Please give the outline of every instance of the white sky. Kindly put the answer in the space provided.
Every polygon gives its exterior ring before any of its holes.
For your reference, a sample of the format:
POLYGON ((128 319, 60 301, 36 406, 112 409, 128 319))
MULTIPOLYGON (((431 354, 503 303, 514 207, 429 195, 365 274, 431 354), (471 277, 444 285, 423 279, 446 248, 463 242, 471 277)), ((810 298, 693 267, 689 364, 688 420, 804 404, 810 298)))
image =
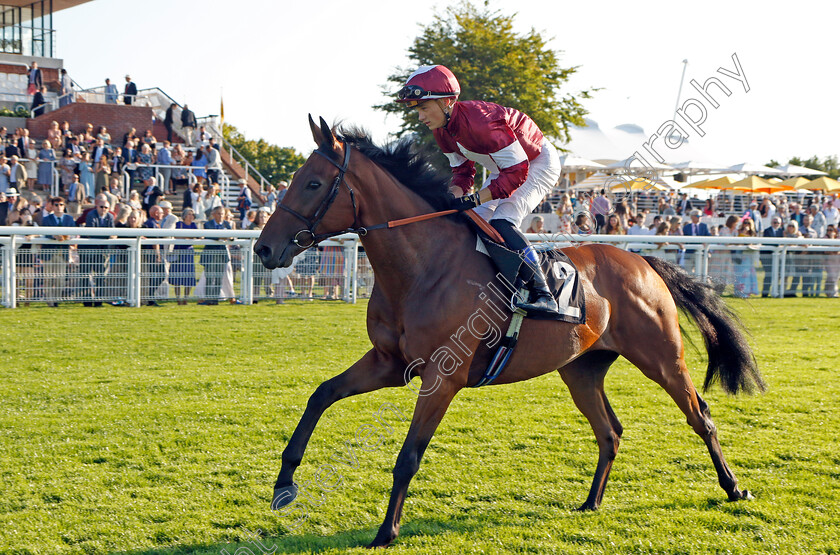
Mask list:
MULTIPOLYGON (((454 1, 406 2, 363 0, 238 0, 234 2, 217 0, 97 0, 55 15, 58 52, 71 76, 83 87, 99 86, 107 76, 123 90, 125 73, 130 73, 140 89, 157 86, 181 103, 187 102, 198 116, 218 114, 220 94, 224 94, 226 119, 252 139, 260 138, 307 153, 313 148, 306 114, 361 125, 381 141, 398 128, 398 121, 370 108, 384 100, 380 87, 395 67, 409 64, 405 53, 422 26, 454 1)), ((602 128, 635 122, 651 133, 673 114, 684 58, 689 60, 681 99, 700 97, 688 84, 692 77, 702 83, 721 66, 733 70, 732 54, 736 52, 751 89, 747 94, 736 81, 719 76, 734 92, 708 113, 704 138, 693 137, 693 148, 712 160, 730 164, 838 154, 840 72, 837 67, 839 6, 830 1, 766 2, 732 0, 685 3, 646 0, 632 1, 568 2, 541 0, 517 2, 517 27, 522 33, 532 27, 551 40, 550 47, 563 51, 563 66, 581 65, 569 88, 604 88, 584 104, 602 128)), ((493 0, 490 6, 511 13, 510 3, 493 0)))

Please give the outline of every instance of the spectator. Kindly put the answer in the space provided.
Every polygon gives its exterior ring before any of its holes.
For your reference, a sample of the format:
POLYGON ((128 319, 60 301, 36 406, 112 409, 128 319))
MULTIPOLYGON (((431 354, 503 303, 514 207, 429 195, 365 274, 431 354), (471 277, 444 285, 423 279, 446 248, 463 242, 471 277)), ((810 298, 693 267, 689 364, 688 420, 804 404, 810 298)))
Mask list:
POLYGON ((80 146, 89 151, 92 149, 95 144, 96 140, 96 136, 94 136, 94 129, 92 123, 87 123, 84 132, 80 134, 80 146))
POLYGON ((27 173, 25 167, 19 163, 19 157, 13 154, 10 158, 9 169, 10 167, 9 182, 10 187, 18 189, 23 188, 27 182, 27 173))
POLYGON ((141 206, 144 211, 151 217, 151 207, 157 204, 158 198, 164 194, 156 184, 155 176, 150 176, 143 191, 142 196, 143 198, 141 206))
POLYGON ((182 205, 185 208, 191 208, 196 209, 200 200, 202 199, 203 188, 199 183, 195 183, 192 188, 188 187, 185 190, 183 194, 182 205))
POLYGON ((84 152, 78 164, 78 171, 79 178, 84 187, 85 197, 92 197, 96 194, 94 169, 88 152, 84 152))
POLYGON ((131 128, 124 134, 122 146, 125 148, 128 146, 129 141, 132 141, 132 144, 137 139, 136 134, 136 128, 131 128))
POLYGON ((27 93, 32 96, 42 89, 43 83, 42 73, 38 66, 37 62, 33 61, 31 64, 28 74, 28 82, 27 93))
POLYGON ((769 196, 763 199, 758 209, 759 215, 758 227, 761 233, 772 225, 772 220, 775 216, 777 212, 776 206, 772 202, 769 196))
POLYGON ((129 187, 133 186, 138 165, 139 154, 135 148, 135 143, 134 139, 129 139, 122 153, 122 162, 124 171, 128 174, 129 182, 129 187))
POLYGON ((237 200, 237 206, 240 216, 240 220, 244 221, 246 215, 253 205, 250 188, 243 182, 241 186, 237 200))
POLYGON ((709 236, 709 232, 707 224, 700 222, 701 211, 693 208, 690 212, 690 222, 683 226, 682 234, 686 236, 709 236))
POLYGON ((67 202, 68 200, 67 212, 75 218, 81 214, 82 210, 82 205, 86 197, 84 185, 80 181, 78 173, 72 175, 73 180, 68 189, 68 193, 67 202))
POLYGON ((200 147, 196 150, 194 159, 190 162, 193 169, 193 174, 199 183, 202 184, 206 181, 207 175, 205 168, 207 164, 207 159, 203 152, 203 148, 200 147))
POLYGON ((45 113, 46 105, 46 101, 45 96, 47 92, 47 88, 43 86, 34 93, 33 100, 31 107, 33 117, 39 117, 45 113))
POLYGON ((105 78, 105 103, 110 104, 118 104, 118 91, 117 86, 111 83, 109 78, 105 78))
POLYGON ((52 148, 59 149, 63 150, 63 137, 57 121, 51 121, 50 127, 47 131, 47 139, 50 143, 52 148))
POLYGON ((136 101, 137 91, 136 84, 131 81, 130 74, 125 76, 126 83, 124 93, 124 102, 126 105, 130 105, 136 101))
POLYGON ((801 210, 800 204, 796 203, 790 203, 790 212, 789 219, 796 222, 797 227, 801 227, 804 214, 801 210))
MULTIPOLYGON (((66 283, 69 247, 50 244, 41 246, 41 257, 44 264, 44 278, 45 282, 47 306, 56 307, 63 294, 66 283)), ((64 214, 65 200, 60 197, 51 197, 49 204, 50 212, 43 216, 42 223, 44 227, 75 227, 75 221, 70 215, 64 214)), ((47 236, 47 238, 60 242, 69 240, 69 235, 59 235, 55 236, 47 236)))
POLYGON ((11 169, 7 162, 6 156, 0 153, 0 192, 4 193, 8 191, 10 187, 10 179, 11 169))
POLYGON ((826 222, 826 226, 830 225, 837 228, 840 223, 840 211, 834 204, 831 200, 827 200, 824 207, 823 212, 826 222))
POLYGON ((137 163, 138 161, 138 166, 137 175, 141 182, 147 185, 154 176, 154 170, 151 166, 154 162, 153 154, 149 145, 144 143, 140 148, 137 163))
POLYGON ((132 209, 137 210, 142 210, 145 216, 145 210, 143 210, 142 204, 139 193, 135 190, 130 192, 129 197, 128 204, 132 209))
MULTIPOLYGON (((759 293, 758 288, 755 258, 756 258, 756 245, 749 245, 745 248, 737 250, 733 253, 733 257, 735 276, 735 294, 741 297, 746 298, 759 293)), ((744 218, 738 229, 738 237, 757 237, 757 233, 754 222, 751 218, 744 218)))
POLYGON ((171 144, 173 137, 174 111, 176 107, 176 103, 171 103, 167 109, 165 113, 165 117, 163 123, 166 129, 167 133, 167 141, 171 144))
POLYGON ((625 230, 621 224, 621 220, 617 214, 613 213, 608 216, 605 227, 603 233, 607 235, 625 235, 625 230))
POLYGON ((105 126, 100 126, 97 134, 95 138, 102 140, 103 144, 106 148, 110 148, 111 138, 110 134, 105 126))
MULTIPOLYGON (((824 292, 827 297, 832 298, 838 298, 838 292, 837 283, 840 276, 840 251, 832 251, 824 253, 825 259, 824 266, 826 274, 826 278, 824 286, 824 292)), ((836 225, 828 225, 826 231, 826 238, 831 239, 838 239, 838 231, 836 225)))
POLYGON ((67 193, 74 180, 77 163, 73 156, 72 149, 69 148, 64 150, 63 156, 58 163, 60 175, 60 183, 62 192, 67 193))
MULTIPOLYGON (((162 167, 157 169, 161 180, 160 187, 167 194, 175 194, 174 186, 171 181, 172 171, 173 169, 169 167, 162 167)), ((157 152, 156 163, 161 166, 169 166, 173 165, 174 161, 171 154, 170 147, 170 141, 168 140, 163 143, 162 148, 157 152)))
POLYGON ((816 203, 812 203, 808 208, 808 213, 811 217, 812 221, 812 226, 816 233, 817 237, 821 238, 825 236, 827 224, 827 220, 823 212, 819 210, 819 205, 816 203))
MULTIPOLYGON (((772 280, 772 254, 775 249, 769 248, 762 248, 760 251, 760 262, 764 273, 764 277, 762 291, 762 297, 769 297, 772 280)), ((781 224, 782 222, 779 216, 774 215, 770 221, 770 225, 762 232, 762 236, 766 238, 781 238, 784 234, 781 224)))
POLYGON ((544 224, 544 218, 540 216, 534 216, 531 221, 526 233, 545 233, 544 224))
MULTIPOLYGON (((282 201, 286 194, 288 189, 288 183, 285 181, 279 181, 278 186, 276 205, 279 205, 282 201)), ((274 206, 272 206, 272 211, 274 210, 274 206)))
MULTIPOLYGON (((802 297, 814 297, 818 295, 818 286, 821 278, 822 268, 818 261, 819 253, 815 254, 806 252, 802 252, 799 256, 801 258, 800 271, 802 275, 802 297)), ((813 219, 810 213, 805 213, 802 217, 802 224, 799 230, 802 238, 815 239, 819 237, 817 232, 813 225, 813 219)))
MULTIPOLYGON (((206 300, 198 304, 217 305, 219 301, 223 275, 226 264, 230 262, 230 255, 226 245, 208 245, 204 247, 200 259, 207 275, 206 282, 206 300)), ((225 208, 217 205, 212 212, 212 219, 204 223, 203 228, 212 230, 231 229, 230 223, 224 220, 225 208)))
POLYGON ((157 139, 153 135, 151 130, 147 129, 144 133, 144 135, 140 142, 141 148, 143 144, 148 145, 153 155, 156 151, 157 145, 157 139))
POLYGON ((121 147, 116 147, 114 150, 112 159, 109 162, 112 176, 120 176, 122 173, 125 166, 125 160, 123 156, 122 149, 121 147))
POLYGON ((198 137, 198 141, 200 145, 205 146, 210 142, 211 134, 207 131, 205 126, 201 125, 199 129, 198 137))
POLYGON ((714 201, 710 196, 705 202, 704 207, 702 211, 705 216, 711 217, 715 215, 714 208, 714 201))
POLYGON ((179 221, 179 218, 172 211, 172 203, 166 200, 162 200, 159 204, 162 210, 161 227, 163 229, 176 229, 176 225, 179 221))
POLYGON ((680 198, 677 204, 676 211, 676 215, 687 215, 693 208, 691 200, 688 198, 687 193, 681 193, 680 198))
MULTIPOLYGON (((140 298, 145 300, 144 304, 148 306, 160 306, 155 299, 155 295, 158 288, 165 279, 165 268, 163 252, 160 244, 157 243, 153 244, 147 244, 142 247, 142 252, 141 259, 143 267, 141 271, 143 276, 143 291, 140 298)), ((160 206, 153 205, 148 210, 148 218, 143 225, 144 228, 160 229, 163 212, 160 206)))
POLYGON ((196 126, 196 119, 194 113, 189 109, 187 104, 185 104, 181 113, 181 123, 185 136, 185 140, 187 147, 193 147, 193 136, 196 126))
POLYGON ((111 170, 109 160, 107 155, 102 155, 94 167, 94 186, 96 191, 100 191, 104 188, 107 190, 110 179, 111 170))
MULTIPOLYGON (((80 271, 82 276, 84 289, 84 306, 102 306, 102 299, 106 296, 105 283, 105 278, 110 256, 108 248, 103 245, 99 245, 87 243, 79 246, 80 271)), ((109 212, 110 206, 107 196, 99 194, 95 199, 94 210, 90 211, 85 218, 85 228, 115 228, 114 216, 109 212)))
MULTIPOLYGON (((802 266, 801 255, 793 253, 789 258, 787 273, 791 278, 790 284, 785 288, 784 297, 795 297, 797 289, 802 280, 802 266)), ((802 238, 797 222, 792 219, 785 225, 784 238, 802 238)))
POLYGON ((4 225, 13 207, 13 204, 9 202, 6 192, 0 192, 0 224, 4 225))
MULTIPOLYGON (((186 305, 191 289, 196 285, 195 272, 195 254, 192 244, 174 244, 173 253, 173 261, 170 269, 169 280, 174 289, 178 305, 186 305), (181 287, 183 287, 183 301, 181 297, 181 287)), ((195 220, 195 213, 192 208, 186 208, 182 213, 182 220, 176 223, 176 229, 198 229, 195 220)))
POLYGON ((606 225, 606 215, 610 213, 612 209, 612 203, 606 195, 605 189, 601 189, 599 195, 592 201, 591 210, 595 217, 597 231, 601 231, 606 225))
POLYGON ((219 152, 210 145, 208 145, 203 149, 206 160, 206 171, 209 183, 213 183, 216 184, 220 182, 219 179, 222 169, 221 156, 219 152))
POLYGON ((74 101, 74 95, 72 85, 72 80, 67 72, 67 70, 62 68, 60 72, 60 87, 59 108, 70 104, 74 101))

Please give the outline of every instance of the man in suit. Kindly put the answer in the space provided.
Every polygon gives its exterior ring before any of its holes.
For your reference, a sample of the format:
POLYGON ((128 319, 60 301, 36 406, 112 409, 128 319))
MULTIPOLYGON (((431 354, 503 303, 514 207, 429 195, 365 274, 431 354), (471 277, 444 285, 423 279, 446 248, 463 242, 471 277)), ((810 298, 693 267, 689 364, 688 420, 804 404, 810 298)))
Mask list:
POLYGON ((151 176, 149 183, 141 194, 141 202, 142 208, 151 218, 151 208, 155 206, 159 197, 163 195, 163 191, 156 185, 156 180, 154 176, 151 176))
MULTIPOLYGON (((198 304, 218 305, 225 266, 230 260, 230 255, 226 244, 206 245, 199 261, 203 265, 207 276, 205 289, 206 293, 205 300, 198 304)), ((231 229, 230 223, 224 220, 224 207, 218 206, 212 211, 212 219, 204 223, 204 229, 220 230, 225 229, 231 229)))
POLYGON ((185 104, 181 113, 181 124, 185 134, 186 145, 189 147, 193 147, 193 135, 197 122, 194 113, 189 109, 187 104, 185 104))
MULTIPOLYGON (((44 265, 44 270, 47 305, 55 308, 63 293, 66 283, 69 246, 49 245, 42 245, 41 254, 44 265)), ((42 223, 44 227, 76 227, 74 219, 69 215, 64 213, 65 207, 65 200, 61 197, 52 197, 49 204, 53 211, 43 216, 42 223)), ((67 241, 70 237, 66 235, 47 236, 47 238, 59 241, 67 241)))
MULTIPOLYGON (((710 235, 707 224, 700 222, 700 218, 701 214, 700 210, 692 209, 690 212, 690 219, 691 221, 683 226, 683 236, 708 236, 710 235)), ((685 252, 686 267, 688 267, 690 256, 694 254, 697 250, 688 248, 685 252)), ((695 268, 695 274, 698 274, 699 268, 695 268)), ((689 201, 686 197, 684 200, 689 201)))
POLYGON ((20 163, 17 155, 11 155, 9 162, 10 171, 9 180, 10 187, 15 188, 23 188, 27 182, 27 173, 24 166, 20 163))
POLYGON ((40 91, 43 85, 42 73, 38 66, 37 62, 33 61, 30 69, 28 75, 28 88, 29 94, 38 93, 36 92, 40 91))
POLYGON ((47 90, 46 86, 42 86, 34 93, 31 109, 33 113, 33 117, 37 117, 45 113, 46 102, 45 97, 47 90))
MULTIPOLYGON (((769 297, 772 280, 772 258, 773 248, 761 248, 759 255, 760 263, 764 272, 764 276, 762 292, 762 297, 769 297)), ((782 238, 784 235, 784 231, 781 225, 782 222, 780 216, 773 216, 771 220, 771 226, 764 229, 762 236, 766 238, 782 238)))
POLYGON ((112 104, 117 104, 118 95, 118 91, 117 86, 111 83, 109 78, 106 78, 105 83, 106 83, 105 90, 105 103, 112 104))
MULTIPOLYGON (((142 247, 141 259, 142 265, 141 274, 143 278, 143 284, 141 298, 145 299, 145 305, 150 306, 161 306, 153 299, 158 288, 165 279, 165 267, 162 247, 158 244, 151 245, 147 244, 142 247)), ((163 212, 160 206, 150 206, 148 211, 149 217, 143 225, 144 228, 160 229, 163 212)))
POLYGON ((124 94, 124 103, 127 105, 131 105, 136 98, 137 93, 137 89, 136 84, 131 81, 130 75, 125 75, 126 84, 124 94))
MULTIPOLYGON (((79 245, 80 265, 80 271, 84 284, 83 294, 88 300, 84 301, 84 305, 97 307, 102 306, 102 299, 105 295, 105 277, 107 272, 110 255, 106 246, 93 244, 79 245)), ((95 199, 94 209, 88 212, 85 218, 84 226, 88 228, 111 228, 115 227, 114 215, 109 212, 110 204, 108 197, 103 194, 98 194, 95 199)))
POLYGON ((97 138, 91 152, 92 156, 91 158, 94 165, 98 164, 100 159, 104 155, 107 159, 111 154, 108 148, 104 144, 103 139, 97 138))
POLYGON ((676 215, 685 215, 689 213, 693 209, 692 204, 686 193, 681 193, 681 197, 677 204, 676 211, 676 215))

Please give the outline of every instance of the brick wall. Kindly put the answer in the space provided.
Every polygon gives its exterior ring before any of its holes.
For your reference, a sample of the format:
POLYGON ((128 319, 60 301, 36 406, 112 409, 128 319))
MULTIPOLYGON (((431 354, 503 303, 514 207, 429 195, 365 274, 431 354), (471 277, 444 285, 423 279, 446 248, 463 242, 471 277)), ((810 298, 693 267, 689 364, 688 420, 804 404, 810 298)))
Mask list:
MULTIPOLYGON (((96 133, 100 125, 106 126, 115 146, 122 146, 122 136, 132 127, 136 129, 136 136, 142 136, 146 129, 152 129, 153 117, 151 107, 128 106, 120 104, 98 104, 81 102, 69 105, 47 113, 34 119, 27 119, 27 126, 31 137, 39 141, 46 138, 46 133, 52 121, 69 121, 70 129, 75 133, 83 132, 87 123, 93 124, 96 133)), ((157 137, 160 142, 166 138, 165 135, 157 137)))
MULTIPOLYGON (((40 67, 41 71, 43 84, 47 86, 50 91, 56 92, 60 90, 60 86, 59 69, 40 67)), ((29 71, 28 68, 21 66, 4 64, 0 61, 0 73, 23 75, 27 75, 29 71)))

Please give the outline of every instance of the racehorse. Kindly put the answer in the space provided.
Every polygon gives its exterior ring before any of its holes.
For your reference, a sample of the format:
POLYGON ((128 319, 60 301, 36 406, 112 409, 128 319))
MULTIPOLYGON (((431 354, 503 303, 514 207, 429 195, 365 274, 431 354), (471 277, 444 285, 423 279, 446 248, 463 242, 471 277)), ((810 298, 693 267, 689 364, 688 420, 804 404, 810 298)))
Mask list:
MULTIPOLYGON (((293 477, 316 425, 325 410, 339 399, 384 388, 404 386, 416 375, 422 381, 411 423, 393 470, 393 485, 385 519, 370 547, 388 546, 396 537, 408 486, 434 433, 456 393, 478 382, 493 355, 486 332, 468 333, 477 328, 475 314, 491 315, 491 287, 503 287, 489 257, 476 250, 476 233, 459 214, 390 228, 386 223, 448 208, 450 178, 437 173, 405 139, 380 148, 358 130, 333 131, 322 117, 318 126, 310 117, 310 125, 317 148, 296 173, 284 199, 265 226, 254 249, 267 268, 288 267, 296 255, 321 240, 347 231, 358 233, 376 277, 367 311, 367 331, 373 347, 346 371, 322 383, 312 395, 284 453, 271 507, 276 509, 292 502, 298 493, 293 477)), ((598 443, 598 460, 592 484, 581 510, 598 509, 623 431, 602 386, 609 367, 621 355, 667 391, 707 446, 721 486, 731 501, 752 498, 749 491, 739 489, 735 476, 724 459, 708 406, 694 387, 686 365, 678 316, 679 309, 691 316, 703 337, 709 360, 703 389, 718 381, 729 394, 765 388, 752 352, 734 315, 712 289, 671 264, 653 257, 643 257, 608 245, 590 244, 563 250, 576 267, 585 295, 585 324, 525 318, 521 328, 519 344, 495 385, 518 382, 557 370, 568 387, 574 402, 590 423, 598 443)), ((502 312, 506 324, 513 313, 502 312)))

